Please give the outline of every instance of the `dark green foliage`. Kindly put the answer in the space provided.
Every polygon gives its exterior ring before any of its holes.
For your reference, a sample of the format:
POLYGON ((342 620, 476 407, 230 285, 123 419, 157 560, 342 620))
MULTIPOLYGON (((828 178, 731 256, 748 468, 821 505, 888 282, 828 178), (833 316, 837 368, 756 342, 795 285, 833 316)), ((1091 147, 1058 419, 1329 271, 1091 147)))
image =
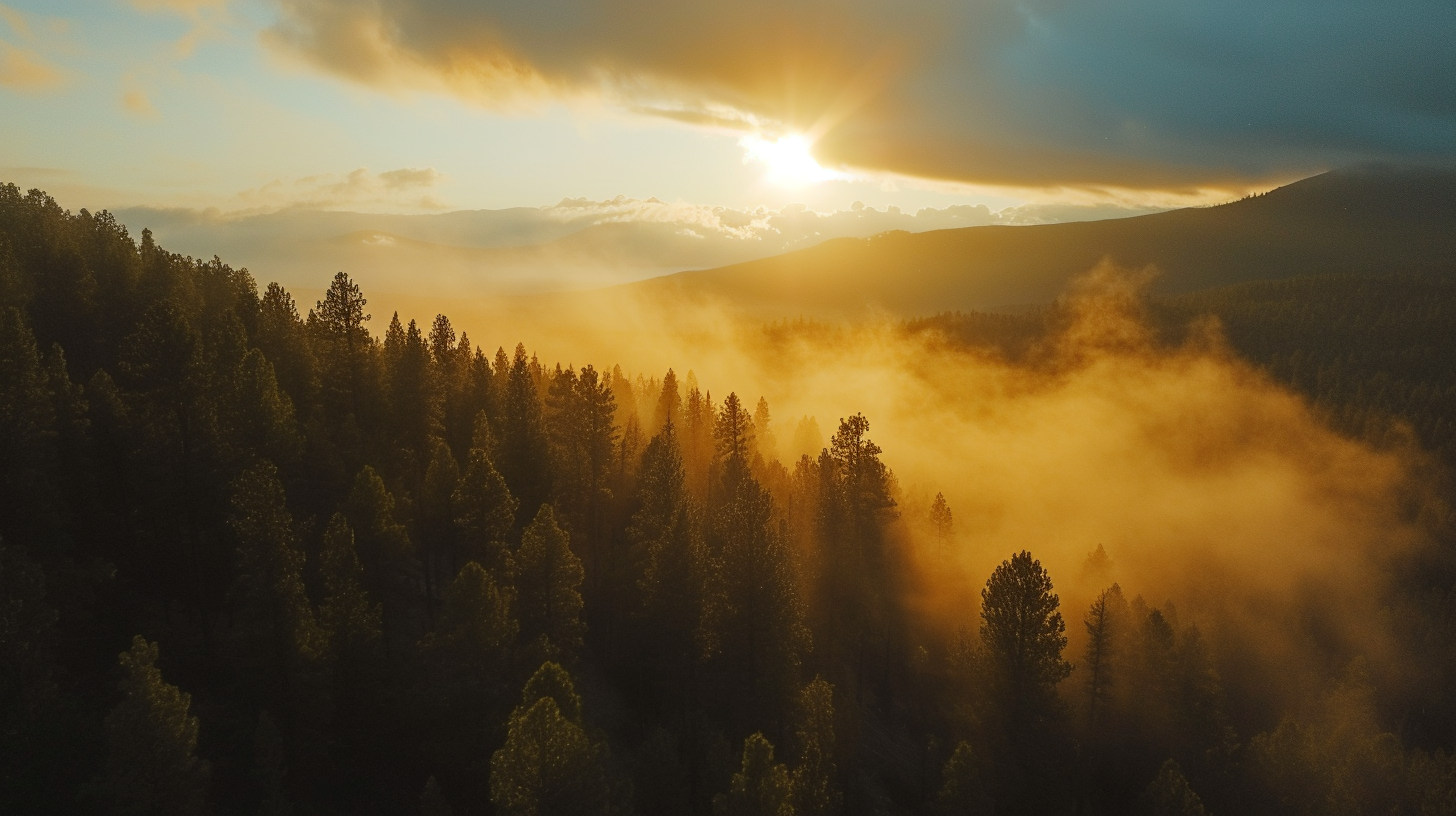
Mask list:
POLYGON ((523 640, 539 648, 542 655, 556 659, 573 660, 582 646, 584 630, 581 615, 583 604, 580 589, 583 579, 583 569, 580 561, 572 551, 567 533, 560 528, 551 505, 541 505, 534 521, 525 529, 516 558, 516 578, 523 640))
POLYGON ((945 764, 942 773, 943 782, 934 800, 934 811, 942 816, 988 816, 994 812, 994 806, 982 777, 982 764, 975 752, 967 742, 963 741, 958 744, 945 764))
POLYGON ((1189 786, 1176 762, 1170 759, 1163 764, 1157 776, 1143 794, 1150 816, 1205 816, 1206 812, 1200 798, 1189 786))
POLYGON ((166 683, 155 665, 158 655, 158 646, 137 635, 129 651, 120 654, 123 676, 120 686, 122 700, 106 718, 108 754, 102 788, 116 812, 187 816, 206 812, 205 797, 210 773, 209 764, 195 755, 199 728, 198 719, 190 713, 191 696, 166 683))
POLYGON ((792 797, 792 780, 785 766, 774 761, 774 747, 761 733, 754 733, 744 741, 740 770, 733 775, 729 791, 714 797, 713 808, 715 816, 794 816, 796 812, 792 797))
POLYGON ((451 497, 450 506, 454 513, 456 547, 452 553, 452 560, 476 560, 504 577, 514 575, 515 560, 507 542, 511 539, 519 504, 512 495, 505 481, 495 469, 486 450, 474 446, 470 451, 467 469, 451 497))
POLYGON ((493 754, 490 764, 491 800, 499 813, 526 816, 554 814, 606 814, 611 812, 611 790, 605 767, 607 747, 589 738, 580 716, 580 704, 569 677, 559 666, 546 662, 526 686, 522 701, 510 716, 505 744, 493 754))
POLYGON ((283 711, 290 720, 316 681, 325 646, 325 635, 317 625, 302 582, 303 554, 295 547, 292 522, 275 468, 265 460, 244 472, 235 482, 229 523, 237 539, 237 567, 233 598, 242 665, 264 673, 259 687, 266 689, 264 700, 283 711))
POLYGON ((817 676, 801 692, 796 713, 794 735, 798 753, 797 763, 792 771, 793 799, 796 812, 802 816, 829 816, 839 812, 842 801, 835 758, 836 750, 835 715, 832 685, 817 676))

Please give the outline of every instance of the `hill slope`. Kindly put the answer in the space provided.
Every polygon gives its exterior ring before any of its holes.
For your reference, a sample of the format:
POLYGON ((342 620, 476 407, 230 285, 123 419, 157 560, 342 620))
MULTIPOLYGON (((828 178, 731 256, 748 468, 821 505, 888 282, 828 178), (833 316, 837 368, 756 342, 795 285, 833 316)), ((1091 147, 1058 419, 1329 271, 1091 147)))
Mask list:
POLYGON ((1130 268, 1154 265, 1163 273, 1153 287, 1156 294, 1174 294, 1249 281, 1328 273, 1449 272, 1456 268, 1456 171, 1368 167, 1324 174, 1230 204, 1108 221, 1013 227, 987 226, 913 234, 895 232, 864 239, 840 239, 780 256, 710 270, 682 273, 629 285, 624 290, 652 296, 718 297, 761 315, 852 314, 873 308, 906 315, 1044 303, 1056 298, 1071 278, 1107 258, 1130 268))

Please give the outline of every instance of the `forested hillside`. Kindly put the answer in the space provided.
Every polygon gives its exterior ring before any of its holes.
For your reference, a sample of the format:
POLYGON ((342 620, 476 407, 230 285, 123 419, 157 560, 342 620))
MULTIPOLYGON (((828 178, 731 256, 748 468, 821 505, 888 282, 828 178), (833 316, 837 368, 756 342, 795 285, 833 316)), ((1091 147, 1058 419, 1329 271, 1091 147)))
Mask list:
POLYGON ((717 269, 684 272, 629 285, 627 291, 670 298, 719 297, 750 313, 776 318, 795 315, 860 317, 880 311, 908 318, 949 310, 993 310, 1051 302, 1076 277, 1105 259, 1127 268, 1155 267, 1162 273, 1152 287, 1155 294, 1172 295, 1246 282, 1309 275, 1456 272, 1456 257, 1450 237, 1456 226, 1456 173, 1442 168, 1369 166, 1333 171, 1228 204, 1101 221, 1016 227, 980 226, 920 233, 891 232, 865 239, 835 239, 807 249, 717 269))
MULTIPOLYGON (((1260 712, 1241 695, 1279 670, 1225 683, 1226 651, 1154 586, 1101 585, 1090 608, 1066 606, 1036 552, 1005 552, 951 619, 907 601, 915 583, 941 571, 957 526, 976 523, 940 497, 914 517, 867 417, 847 412, 808 457, 780 460, 784 430, 759 395, 707 389, 686 374, 558 365, 517 344, 464 336, 442 313, 427 325, 370 314, 367 296, 342 272, 313 306, 224 263, 176 256, 100 214, 66 212, 43 194, 0 185, 0 810, 17 813, 650 814, 1452 813, 1456 806, 1456 578, 1442 549, 1381 556, 1394 588, 1381 599, 1391 650, 1350 660, 1312 625, 1308 646, 1327 656, 1287 711, 1260 712)), ((1414 277, 1255 284, 1152 304, 1171 326, 1208 310, 1222 316, 1233 346, 1303 390, 1354 429, 1376 413, 1407 416, 1426 445, 1450 452, 1451 285, 1414 277)), ((1024 316, 946 316, 904 326, 1030 356, 1055 310, 1024 316)), ((1090 547, 1083 576, 1105 575, 1108 553, 1090 547)))

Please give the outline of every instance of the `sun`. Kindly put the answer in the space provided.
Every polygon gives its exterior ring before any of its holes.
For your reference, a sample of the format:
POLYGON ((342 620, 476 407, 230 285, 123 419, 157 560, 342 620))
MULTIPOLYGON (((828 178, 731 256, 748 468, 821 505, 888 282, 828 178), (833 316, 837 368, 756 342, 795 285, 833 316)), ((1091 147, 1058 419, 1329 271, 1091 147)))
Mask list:
POLYGON ((770 141, 757 134, 751 134, 741 138, 738 143, 745 151, 744 162, 755 161, 763 163, 767 168, 766 180, 772 183, 786 187, 801 187, 813 183, 842 178, 842 173, 821 167, 809 151, 813 143, 805 136, 798 134, 789 134, 770 141))

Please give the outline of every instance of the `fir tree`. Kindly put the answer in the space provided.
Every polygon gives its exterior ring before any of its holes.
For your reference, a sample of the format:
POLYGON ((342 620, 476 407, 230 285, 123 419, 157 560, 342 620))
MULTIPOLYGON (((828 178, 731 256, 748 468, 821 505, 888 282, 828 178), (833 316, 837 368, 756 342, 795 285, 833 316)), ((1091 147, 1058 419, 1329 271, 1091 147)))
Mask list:
POLYGON ((162 816, 194 816, 206 811, 206 792, 210 775, 209 764, 195 756, 199 728, 197 718, 190 713, 191 696, 166 683, 155 665, 158 655, 158 646, 136 635, 130 650, 119 655, 124 675, 120 685, 122 700, 106 718, 107 750, 104 789, 114 808, 121 813, 158 814, 162 816))

